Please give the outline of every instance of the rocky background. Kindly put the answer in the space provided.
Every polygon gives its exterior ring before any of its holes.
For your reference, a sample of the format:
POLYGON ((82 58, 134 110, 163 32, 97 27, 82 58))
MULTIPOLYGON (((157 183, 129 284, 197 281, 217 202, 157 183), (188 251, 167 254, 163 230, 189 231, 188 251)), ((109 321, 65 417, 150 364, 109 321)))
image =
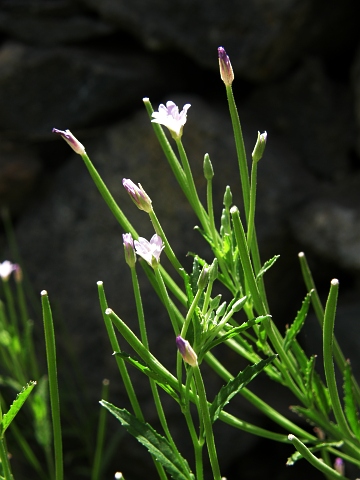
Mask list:
MULTIPOLYGON (((146 214, 137 211, 123 190, 121 183, 123 176, 144 185, 179 258, 190 269, 187 251, 197 251, 206 257, 209 253, 193 227, 196 223, 172 177, 152 129, 141 99, 148 96, 155 107, 168 100, 191 104, 183 138, 203 200, 205 185, 202 172, 203 155, 209 152, 215 171, 217 216, 227 183, 232 187, 235 202, 241 210, 237 165, 224 87, 218 73, 217 46, 225 46, 235 72, 234 90, 248 151, 252 151, 258 130, 268 132, 268 145, 259 169, 257 229, 263 261, 278 253, 282 256, 266 279, 272 314, 281 329, 292 320, 305 294, 297 258, 297 252, 305 250, 321 295, 325 300, 331 278, 340 279, 338 338, 354 367, 359 359, 358 327, 360 320, 359 285, 360 261, 360 56, 359 3, 355 0, 332 2, 324 0, 171 1, 159 0, 1 0, 0 11, 0 205, 10 210, 25 270, 36 294, 47 288, 54 310, 58 337, 65 432, 65 445, 66 479, 90 478, 86 467, 91 464, 102 378, 111 378, 111 401, 119 406, 127 406, 98 305, 96 281, 103 279, 110 306, 135 329, 136 322, 129 270, 124 263, 121 230, 100 197, 82 162, 61 139, 51 134, 51 128, 70 129, 83 144, 112 193, 143 237, 153 234, 146 214)), ((303 462, 289 469, 284 464, 292 449, 218 426, 217 434, 223 473, 229 479, 255 480, 265 478, 282 480, 321 477, 303 462)), ((106 446, 113 451, 105 478, 112 478, 113 472, 120 469, 128 479, 156 478, 146 453, 109 418, 112 435, 106 446)), ((174 341, 166 315, 140 272, 151 346, 166 362, 175 354, 174 341)), ((253 387, 271 403, 286 412, 293 399, 264 379, 253 387)), ((278 430, 241 400, 235 406, 241 417, 266 428, 278 430)), ((303 340, 313 354, 319 351, 317 322, 310 317, 303 340)), ((149 423, 157 424, 142 377, 134 379, 140 389, 149 423)), ((40 358, 44 358, 41 317, 35 311, 34 318, 40 358)), ((179 409, 169 402, 172 424, 178 425, 179 409)), ((4 259, 10 255, 3 230, 0 239, 4 259)), ((186 453, 187 436, 178 427, 176 433, 186 453)), ((216 391, 219 382, 208 374, 207 381, 216 391)))

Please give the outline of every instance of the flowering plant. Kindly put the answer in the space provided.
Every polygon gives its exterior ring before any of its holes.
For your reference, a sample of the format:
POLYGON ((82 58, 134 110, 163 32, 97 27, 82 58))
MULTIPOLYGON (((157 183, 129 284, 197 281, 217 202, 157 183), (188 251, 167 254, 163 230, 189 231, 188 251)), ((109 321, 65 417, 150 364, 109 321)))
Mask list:
MULTIPOLYGON (((123 185, 135 205, 149 216, 155 232, 150 241, 141 237, 115 201, 93 165, 84 148, 70 132, 55 129, 82 158, 102 196, 122 228, 125 258, 130 269, 139 326, 139 336, 109 307, 103 283, 98 281, 98 291, 102 315, 123 383, 131 404, 131 411, 116 406, 103 399, 100 404, 118 419, 125 429, 147 448, 151 455, 160 479, 201 480, 205 479, 204 457, 206 448, 213 480, 221 480, 224 472, 217 451, 213 426, 215 422, 224 422, 230 427, 294 446, 294 452, 286 462, 289 466, 303 458, 330 479, 345 479, 345 464, 360 467, 360 428, 358 420, 360 388, 334 336, 334 325, 339 284, 338 280, 332 279, 326 306, 322 306, 304 253, 298 254, 307 294, 293 323, 282 334, 271 315, 266 294, 264 277, 277 260, 278 255, 262 263, 258 247, 255 222, 257 169, 266 147, 267 133, 259 133, 252 153, 251 172, 248 167, 241 127, 232 91, 234 76, 230 60, 221 46, 218 51, 220 74, 225 86, 235 140, 243 202, 243 215, 233 202, 230 187, 225 189, 222 215, 218 226, 214 214, 212 192, 214 169, 208 154, 204 155, 204 175, 207 185, 206 206, 200 201, 182 138, 190 105, 186 104, 181 112, 171 100, 154 112, 149 99, 144 98, 144 103, 155 133, 175 176, 199 222, 199 231, 212 250, 213 259, 210 265, 200 255, 194 255, 192 272, 186 271, 170 245, 150 199, 141 185, 124 178, 123 185), (136 270, 140 264, 167 312, 174 334, 174 355, 167 366, 160 362, 148 341, 147 327, 136 270), (293 412, 306 419, 314 430, 305 429, 285 416, 252 392, 248 386, 257 375, 266 375, 273 381, 286 387, 294 397, 293 412), (323 365, 325 377, 320 377, 315 368, 315 356, 308 357, 298 342, 298 335, 305 322, 311 304, 323 331, 323 365), (193 464, 184 457, 174 440, 159 390, 165 391, 178 405, 187 427, 194 454, 193 464), (147 422, 128 369, 131 365, 148 378, 162 432, 158 432, 147 422), (242 396, 273 422, 273 428, 265 429, 243 420, 241 412, 229 413, 227 406, 235 395, 242 396), (217 352, 221 344, 249 363, 243 370, 231 372, 226 368, 217 352), (223 386, 213 398, 209 398, 202 374, 204 362, 222 380, 223 386), (335 377, 334 361, 343 377, 344 389, 341 396, 335 377), (121 351, 116 332, 121 336, 137 356, 121 351), (214 295, 214 286, 220 282, 228 297, 224 302, 221 295, 214 295), (173 150, 162 127, 168 128, 175 146, 173 150), (171 263, 166 270, 160 262, 164 254, 171 263)), ((62 480, 61 435, 56 380, 56 362, 50 305, 46 292, 41 292, 48 355, 50 392, 53 408, 54 444, 57 479, 62 480)), ((124 478, 118 471, 114 478, 124 478)))

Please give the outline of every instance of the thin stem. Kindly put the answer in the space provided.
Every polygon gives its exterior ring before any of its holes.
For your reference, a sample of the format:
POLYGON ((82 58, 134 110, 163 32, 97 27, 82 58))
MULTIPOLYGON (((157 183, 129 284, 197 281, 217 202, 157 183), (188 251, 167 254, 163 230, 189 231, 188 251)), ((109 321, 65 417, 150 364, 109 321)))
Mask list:
POLYGON ((7 452, 5 445, 5 441, 3 437, 0 440, 0 453, 1 467, 2 465, 5 480, 14 480, 11 470, 10 464, 7 452))
POLYGON ((323 358, 325 375, 331 401, 332 408, 337 422, 343 434, 350 439, 354 439, 353 435, 348 425, 341 405, 336 382, 334 365, 333 360, 333 349, 334 329, 339 283, 337 279, 333 279, 331 282, 330 290, 325 309, 323 327, 323 358))
POLYGON ((332 479, 337 480, 349 480, 343 476, 327 465, 320 459, 315 456, 299 439, 292 434, 291 433, 288 437, 300 454, 312 465, 327 476, 332 479))
POLYGON ((258 163, 255 161, 252 162, 251 177, 250 195, 249 210, 248 224, 247 235, 247 241, 249 250, 251 251, 253 239, 254 225, 255 213, 256 197, 257 171, 257 167, 258 163))
MULTIPOLYGON (((103 448, 105 435, 106 425, 107 412, 105 408, 101 408, 100 410, 98 426, 97 435, 96 445, 94 457, 94 461, 91 476, 91 480, 99 480, 101 477, 101 462, 103 454, 103 448)), ((109 380, 103 379, 102 386, 101 399, 107 401, 109 394, 109 380)))
POLYGON ((198 366, 193 367, 194 371, 194 376, 196 384, 197 392, 198 392, 200 409, 199 414, 203 421, 207 447, 208 451, 213 474, 215 480, 221 480, 220 468, 219 467, 212 426, 206 394, 204 385, 200 370, 198 366))
POLYGON ((159 288, 162 300, 169 315, 175 335, 178 336, 179 334, 179 327, 178 323, 177 318, 174 313, 169 296, 168 295, 164 282, 161 274, 159 268, 154 268, 156 278, 159 288))
POLYGON ((49 299, 46 291, 42 290, 41 295, 44 327, 46 350, 48 372, 50 400, 52 416, 54 449, 55 467, 55 480, 63 480, 63 461, 62 438, 60 411, 59 394, 57 376, 56 348, 55 341, 55 337, 52 314, 49 299))
POLYGON ((203 206, 198 196, 188 159, 185 150, 180 138, 176 142, 182 164, 184 170, 189 191, 190 195, 189 201, 192 207, 201 223, 203 229, 209 234, 209 220, 207 216, 203 206))
MULTIPOLYGON (((302 273, 303 277, 306 287, 309 292, 313 290, 313 294, 311 296, 311 301, 317 318, 319 322, 321 327, 322 327, 324 319, 324 309, 319 296, 308 264, 304 253, 300 252, 298 255, 300 263, 302 273)), ((343 374, 346 366, 346 359, 335 337, 334 336, 333 347, 333 352, 336 363, 343 374)), ((357 381, 352 374, 352 381, 356 398, 358 403, 360 403, 360 387, 357 381)))
POLYGON ((97 171, 90 159, 88 155, 85 153, 81 156, 93 180, 101 195, 116 219, 120 225, 121 225, 125 232, 129 232, 134 238, 138 238, 138 234, 132 225, 128 220, 116 202, 97 171))
POLYGON ((165 253, 168 258, 173 266, 176 272, 183 278, 183 268, 172 249, 163 230, 159 221, 153 209, 149 213, 150 219, 154 227, 155 231, 162 239, 165 245, 165 253))

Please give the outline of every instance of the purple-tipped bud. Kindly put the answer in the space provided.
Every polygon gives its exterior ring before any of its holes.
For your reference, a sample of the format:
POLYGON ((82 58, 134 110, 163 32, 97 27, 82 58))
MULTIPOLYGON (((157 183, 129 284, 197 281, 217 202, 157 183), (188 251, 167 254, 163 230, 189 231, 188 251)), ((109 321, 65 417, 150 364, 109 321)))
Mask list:
POLYGON ((8 281, 9 278, 12 272, 16 270, 17 266, 18 265, 14 264, 7 260, 3 261, 5 262, 0 263, 0 277, 1 277, 3 281, 8 281))
POLYGON ((61 135, 64 140, 68 143, 75 153, 81 155, 85 154, 85 148, 76 138, 70 131, 71 130, 66 130, 64 131, 53 128, 51 132, 61 135))
POLYGON ((221 78, 225 84, 227 86, 231 86, 232 83, 234 79, 234 75, 233 71, 229 57, 226 53, 225 49, 223 47, 219 47, 218 49, 218 53, 220 72, 221 78))
POLYGON ((267 136, 267 132, 265 131, 264 133, 260 134, 260 132, 258 132, 258 136, 256 144, 252 153, 252 158, 254 162, 258 162, 262 157, 266 146, 267 136))
POLYGON ((142 210, 148 213, 152 211, 152 202, 150 198, 146 193, 139 182, 138 186, 129 179, 124 178, 122 182, 124 187, 137 207, 142 210))
POLYGON ((23 279, 23 273, 21 268, 20 265, 16 264, 14 266, 14 276, 15 280, 17 283, 21 283, 23 279))
POLYGON ((130 268, 134 268, 135 266, 136 260, 136 256, 134 246, 134 241, 132 236, 131 233, 126 233, 122 235, 125 255, 125 259, 130 268))
POLYGON ((335 459, 334 466, 335 471, 341 475, 344 475, 345 473, 345 468, 344 463, 342 459, 343 458, 338 457, 335 459))
POLYGON ((197 366, 198 364, 197 360, 197 356, 195 352, 187 340, 183 339, 181 336, 177 336, 176 339, 176 344, 179 351, 184 361, 193 367, 197 366))

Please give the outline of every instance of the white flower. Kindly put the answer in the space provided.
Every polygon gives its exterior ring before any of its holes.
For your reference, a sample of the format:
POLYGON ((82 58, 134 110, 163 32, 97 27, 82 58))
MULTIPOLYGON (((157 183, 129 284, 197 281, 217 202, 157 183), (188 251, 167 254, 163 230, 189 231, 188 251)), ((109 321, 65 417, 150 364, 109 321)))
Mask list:
POLYGON ((182 134, 183 127, 187 120, 187 111, 191 105, 189 104, 184 105, 183 109, 179 114, 179 109, 177 105, 171 101, 167 101, 166 106, 160 103, 159 107, 158 112, 152 112, 152 118, 153 116, 152 122, 161 124, 168 128, 172 136, 175 140, 181 138, 182 134))
POLYGON ((17 266, 14 264, 7 260, 3 261, 5 262, 0 263, 0 277, 5 281, 7 281, 11 273, 16 270, 17 266))
POLYGON ((143 258, 149 265, 153 267, 157 265, 160 261, 160 254, 164 247, 163 241, 159 235, 154 234, 150 240, 150 242, 143 237, 139 237, 138 240, 134 240, 134 244, 135 248, 137 254, 143 258))

